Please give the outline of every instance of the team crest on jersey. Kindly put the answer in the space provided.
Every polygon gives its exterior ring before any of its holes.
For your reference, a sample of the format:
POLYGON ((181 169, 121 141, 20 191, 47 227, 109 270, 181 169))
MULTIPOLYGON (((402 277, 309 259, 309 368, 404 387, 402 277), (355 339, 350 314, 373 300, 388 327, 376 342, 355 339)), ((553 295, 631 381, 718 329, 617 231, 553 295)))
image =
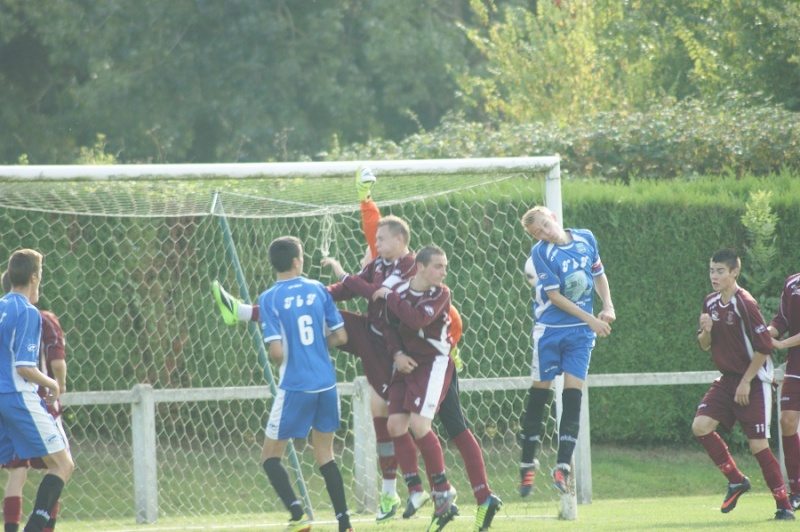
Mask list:
POLYGON ((434 314, 434 309, 430 306, 429 305, 425 305, 424 308, 425 312, 430 316, 433 316, 434 314))
POLYGON ((713 310, 711 313, 711 317, 713 321, 719 321, 720 319, 719 314, 717 310, 713 310))
POLYGON ((579 243, 576 244, 576 248, 578 252, 582 254, 587 253, 587 250, 584 244, 579 242, 579 243))
POLYGON ((734 318, 733 313, 728 313, 726 317, 726 324, 729 325, 729 326, 734 324, 734 318))

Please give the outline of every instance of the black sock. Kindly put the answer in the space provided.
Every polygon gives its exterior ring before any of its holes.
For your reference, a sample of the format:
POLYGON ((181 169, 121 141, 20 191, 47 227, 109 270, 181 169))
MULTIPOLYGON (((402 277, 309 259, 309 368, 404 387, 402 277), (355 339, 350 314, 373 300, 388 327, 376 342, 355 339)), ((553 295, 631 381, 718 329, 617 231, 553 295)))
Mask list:
POLYGON ((569 388, 563 390, 562 397, 562 412, 559 430, 559 441, 557 457, 557 464, 569 464, 576 446, 579 430, 580 415, 582 395, 582 390, 569 388))
POLYGON ((56 475, 50 474, 45 475, 40 484, 35 501, 33 511, 24 529, 24 532, 41 532, 44 527, 50 519, 50 513, 56 503, 59 499, 64 486, 64 481, 56 475))
POLYGON ((320 471, 325 481, 326 488, 334 508, 335 515, 339 524, 339 532, 347 531, 351 527, 344 489, 343 481, 341 473, 335 461, 332 460, 320 467, 320 471))
POLYGON ((287 509, 291 512, 292 520, 297 520, 301 518, 304 512, 303 506, 296 497, 289 480, 288 473, 281 463, 280 458, 269 458, 263 463, 263 468, 274 488, 287 509))
POLYGON ((413 474, 405 476, 404 474, 403 479, 410 491, 415 491, 411 489, 409 489, 422 484, 421 477, 417 474, 413 474))
POLYGON ((522 430, 520 434, 520 439, 522 448, 521 463, 533 463, 534 459, 537 457, 541 441, 541 436, 545 407, 552 401, 552 393, 550 389, 538 388, 531 387, 529 390, 529 397, 526 412, 522 422, 522 430))
POLYGON ((4 528, 4 532, 18 532, 19 530, 19 523, 5 523, 4 528))

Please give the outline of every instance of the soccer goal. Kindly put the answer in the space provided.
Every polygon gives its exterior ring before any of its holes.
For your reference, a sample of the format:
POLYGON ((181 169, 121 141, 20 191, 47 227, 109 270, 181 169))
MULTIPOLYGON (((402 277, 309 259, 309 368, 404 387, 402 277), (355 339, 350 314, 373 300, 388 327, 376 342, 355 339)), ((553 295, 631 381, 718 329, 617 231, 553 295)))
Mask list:
MULTIPOLYGON (((335 281, 318 266, 325 254, 338 258, 348 271, 356 272, 366 247, 354 184, 355 162, 216 165, 18 166, 0 168, 0 215, 6 256, 19 247, 38 248, 45 256, 41 304, 59 317, 67 336, 68 389, 75 399, 64 415, 77 468, 62 504, 61 516, 78 519, 131 517, 146 523, 158 516, 230 515, 234 522, 250 522, 264 511, 282 511, 257 463, 270 404, 269 371, 256 325, 224 326, 208 289, 212 279, 251 300, 274 281, 265 253, 274 237, 291 234, 305 242, 306 274, 327 283, 335 281), (154 389, 152 434, 145 437, 130 430, 140 386, 154 389), (149 449, 156 464, 140 467, 139 444, 149 449)), ((532 244, 518 219, 531 205, 544 202, 561 217, 559 161, 557 157, 493 159, 367 162, 379 179, 372 193, 382 213, 402 216, 412 226, 412 249, 434 242, 445 249, 449 260, 448 284, 466 325, 462 342, 461 403, 483 450, 491 489, 504 499, 517 499, 519 451, 517 436, 527 394, 517 383, 530 374, 531 293, 522 269, 532 244)), ((364 406, 357 387, 358 363, 349 355, 334 351, 342 396, 343 422, 336 439, 336 450, 354 510, 374 513, 378 475, 374 455, 360 451, 364 434, 355 428, 364 406)), ((550 486, 549 471, 555 464, 558 414, 554 405, 540 459, 542 476, 522 508, 525 515, 576 518, 575 495, 562 497, 550 486)), ((316 517, 326 517, 332 510, 308 443, 295 440, 294 458, 287 461, 316 517)), ((462 460, 438 424, 450 478, 459 491, 462 514, 474 511, 462 460)), ((360 302, 348 302, 343 308, 362 311, 360 302)))

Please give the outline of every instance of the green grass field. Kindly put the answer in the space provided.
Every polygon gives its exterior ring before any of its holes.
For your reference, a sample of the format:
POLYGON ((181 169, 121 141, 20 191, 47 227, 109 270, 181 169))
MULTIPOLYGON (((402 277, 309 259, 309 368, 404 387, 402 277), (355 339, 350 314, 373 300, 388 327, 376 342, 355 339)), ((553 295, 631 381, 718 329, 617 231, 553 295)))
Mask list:
MULTIPOLYGON (((698 446, 688 449, 628 449, 616 447, 593 446, 593 500, 591 504, 579 505, 577 521, 560 521, 552 517, 534 517, 534 515, 555 515, 558 510, 554 502, 521 501, 515 494, 515 486, 492 485, 505 502, 492 527, 492 531, 505 532, 524 530, 587 530, 610 531, 652 529, 681 530, 745 529, 754 531, 798 526, 772 521, 774 502, 761 476, 757 463, 746 451, 733 451, 738 465, 751 479, 753 487, 732 513, 723 516, 719 508, 725 489, 725 480, 698 446)), ((253 532, 258 531, 282 530, 285 525, 286 514, 282 512, 248 515, 236 514, 233 518, 222 515, 210 515, 206 517, 163 518, 153 525, 137 525, 133 519, 89 521, 59 520, 57 529, 63 532, 175 531, 180 530, 253 532)), ((426 506, 422 517, 406 521, 399 520, 377 527, 372 514, 354 515, 353 522, 355 530, 388 532, 427 529, 430 508, 426 506)), ((451 532, 473 530, 475 509, 470 497, 462 496, 460 517, 445 528, 451 532)), ((336 532, 337 528, 329 515, 318 515, 314 530, 336 532)), ((253 497, 261 497, 263 493, 254 493, 253 497)), ((240 496, 241 490, 232 490, 240 496)))

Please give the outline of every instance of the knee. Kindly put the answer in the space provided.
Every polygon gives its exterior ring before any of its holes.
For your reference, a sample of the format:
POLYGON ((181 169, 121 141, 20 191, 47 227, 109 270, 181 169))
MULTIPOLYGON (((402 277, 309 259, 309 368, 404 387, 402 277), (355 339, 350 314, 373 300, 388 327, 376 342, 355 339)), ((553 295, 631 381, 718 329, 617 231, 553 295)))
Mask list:
POLYGON ((701 437, 709 434, 713 431, 713 427, 710 427, 708 423, 703 420, 699 418, 694 418, 692 425, 692 431, 695 437, 701 437))
POLYGON ((795 434, 798 429, 798 423, 800 423, 800 412, 792 411, 781 411, 780 421, 781 429, 783 436, 790 436, 795 434))
POLYGON ((389 434, 392 438, 396 438, 404 435, 408 430, 408 424, 401 419, 398 419, 392 416, 390 416, 387 423, 387 429, 389 434))

